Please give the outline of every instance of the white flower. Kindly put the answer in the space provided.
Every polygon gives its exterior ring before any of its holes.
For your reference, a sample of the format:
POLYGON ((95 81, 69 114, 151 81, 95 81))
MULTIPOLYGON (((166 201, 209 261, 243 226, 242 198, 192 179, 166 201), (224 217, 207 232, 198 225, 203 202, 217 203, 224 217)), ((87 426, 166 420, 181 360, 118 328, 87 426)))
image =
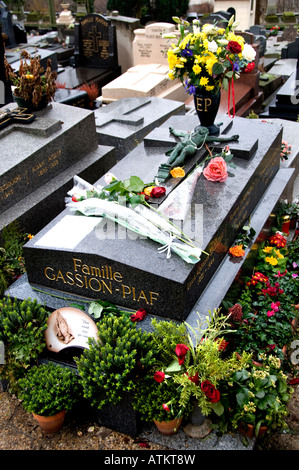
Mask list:
POLYGON ((208 35, 216 35, 218 32, 219 28, 212 24, 205 24, 202 29, 203 29, 203 32, 208 35))
POLYGON ((110 173, 105 174, 104 178, 107 185, 111 183, 112 181, 116 180, 116 178, 113 174, 109 172, 110 173))
POLYGON ((242 53, 244 59, 249 61, 250 62, 254 61, 255 60, 256 52, 252 46, 248 44, 244 44, 244 47, 242 53))
POLYGON ((215 53, 217 50, 218 46, 215 40, 211 41, 208 44, 208 49, 210 52, 215 53))
POLYGON ((229 41, 225 39, 221 39, 217 40, 217 41, 219 45, 223 45, 223 46, 227 45, 229 41))

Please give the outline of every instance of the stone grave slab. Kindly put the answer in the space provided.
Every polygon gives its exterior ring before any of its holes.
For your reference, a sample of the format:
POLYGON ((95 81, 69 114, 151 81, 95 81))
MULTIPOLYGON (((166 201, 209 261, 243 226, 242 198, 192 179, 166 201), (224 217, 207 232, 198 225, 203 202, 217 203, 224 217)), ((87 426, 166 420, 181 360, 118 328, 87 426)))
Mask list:
POLYGON ((34 234, 39 231, 64 210, 65 206, 64 202, 65 194, 73 187, 73 175, 76 174, 88 181, 95 182, 99 177, 107 172, 116 162, 114 148, 100 145, 97 148, 81 158, 70 166, 42 185, 34 189, 34 191, 27 195, 0 214, 0 231, 9 224, 14 221, 18 221, 23 230, 28 233, 34 234))
MULTIPOLYGON (((51 60, 51 66, 52 70, 57 70, 57 56, 55 51, 40 48, 32 47, 34 46, 26 45, 20 49, 25 49, 32 57, 36 54, 40 57, 41 68, 42 67, 46 70, 48 58, 51 60)), ((13 50, 7 53, 7 59, 10 64, 15 71, 19 71, 20 61, 20 52, 19 48, 17 51, 13 50)))
MULTIPOLYGON (((170 258, 158 251, 159 244, 131 233, 116 232, 115 227, 96 217, 88 218, 74 214, 66 209, 24 246, 24 250, 28 280, 31 285, 41 288, 52 289, 90 298, 101 298, 130 309, 144 308, 151 314, 182 321, 187 318, 194 305, 219 267, 240 229, 249 217, 279 169, 280 160, 281 128, 271 124, 242 120, 244 128, 239 141, 253 134, 258 140, 258 148, 249 161, 235 157, 234 177, 229 177, 223 185, 208 181, 201 175, 197 183, 190 208, 191 214, 186 217, 189 227, 184 224, 183 228, 208 255, 203 255, 197 264, 188 264, 173 252, 170 258)), ((122 180, 136 174, 145 181, 150 181, 164 157, 168 147, 147 147, 142 143, 111 169, 112 173, 122 180)), ((173 116, 164 126, 181 118, 181 126, 193 130, 198 123, 197 116, 173 116)), ((201 149, 192 163, 188 164, 187 171, 192 171, 198 160, 206 156, 206 150, 201 149)), ((240 118, 235 118, 228 135, 234 134, 234 125, 240 118)), ((175 184, 172 192, 177 191, 181 185, 175 184)), ((97 181, 102 185, 103 178, 97 181)))
POLYGON ((181 83, 178 79, 171 81, 168 78, 169 69, 167 65, 157 63, 155 64, 141 64, 130 68, 126 72, 109 83, 102 88, 102 99, 104 103, 109 103, 122 98, 154 96, 172 99, 185 102, 187 95, 181 83))
POLYGON ((138 145, 144 136, 157 126, 161 125, 163 121, 167 120, 172 114, 185 114, 185 108, 183 103, 171 100, 165 100, 155 97, 136 97, 134 98, 124 98, 118 101, 110 103, 108 106, 102 106, 94 111, 96 128, 99 144, 103 145, 114 146, 117 160, 128 154, 132 149, 138 145))
MULTIPOLYGON (((95 150, 98 145, 93 112, 77 108, 71 108, 62 104, 53 102, 48 107, 41 111, 36 112, 36 119, 30 124, 13 124, 0 131, 1 160, 0 165, 0 188, 1 206, 3 211, 15 204, 23 198, 80 159, 90 151, 95 150)), ((12 110, 15 106, 14 102, 6 106, 12 110)))
POLYGON ((294 72, 279 90, 273 100, 270 104, 267 111, 261 116, 275 117, 283 119, 287 119, 293 121, 297 121, 299 112, 298 90, 296 78, 296 73, 294 72))

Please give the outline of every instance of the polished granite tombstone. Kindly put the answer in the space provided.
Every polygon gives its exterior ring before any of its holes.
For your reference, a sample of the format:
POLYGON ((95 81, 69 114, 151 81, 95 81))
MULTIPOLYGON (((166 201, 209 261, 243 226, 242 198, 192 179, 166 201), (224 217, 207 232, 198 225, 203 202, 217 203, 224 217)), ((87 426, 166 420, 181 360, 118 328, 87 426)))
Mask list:
POLYGON ((275 97, 268 107, 260 116, 261 117, 277 118, 284 119, 292 121, 297 121, 299 113, 298 84, 298 80, 296 80, 296 72, 294 71, 287 80, 277 93, 275 97))
MULTIPOLYGON (((150 314, 181 321, 185 320, 225 257, 240 229, 250 216, 279 169, 280 162, 281 128, 274 125, 236 117, 232 123, 225 122, 223 130, 227 136, 239 133, 240 153, 235 149, 233 174, 223 183, 210 182, 201 175, 197 183, 187 219, 189 226, 184 225, 182 229, 189 230, 188 235, 206 252, 196 264, 189 264, 174 253, 167 260, 166 253, 158 252, 159 245, 150 239, 135 236, 132 232, 122 232, 120 237, 114 225, 95 217, 86 217, 71 213, 67 208, 46 227, 24 246, 24 251, 28 280, 31 285, 91 299, 99 298, 130 309, 144 308, 150 314), (243 148, 255 146, 257 141, 257 149, 244 159, 243 148)), ((151 181, 161 162, 166 160, 165 152, 176 144, 171 135, 162 147, 159 140, 155 146, 148 135, 149 146, 146 139, 111 169, 112 174, 122 180, 136 174, 145 181, 151 181)), ((179 130, 192 131, 199 121, 195 115, 170 117, 162 126, 165 130, 170 125, 179 130)), ((199 161, 208 153, 204 146, 185 166, 186 173, 191 172, 199 161)), ((171 179, 166 183, 167 195, 180 189, 180 181, 171 179)), ((213 143, 208 145, 213 150, 213 143)), ((104 183, 102 178, 97 183, 104 183)))
MULTIPOLYGON (((0 201, 1 205, 0 224, 0 230, 15 220, 19 221, 23 229, 34 234, 43 227, 64 208, 64 193, 71 188, 73 173, 94 181, 106 172, 115 162, 114 148, 99 145, 95 127, 94 115, 92 111, 53 102, 45 109, 34 113, 35 118, 31 123, 25 124, 14 122, 0 131, 0 201)), ((0 110, 17 108, 15 103, 10 103, 0 110)))
POLYGON ((119 160, 129 153, 135 147, 142 141, 143 137, 151 131, 157 126, 159 126, 172 115, 177 114, 185 114, 185 107, 183 103, 171 100, 165 100, 155 97, 125 98, 109 104, 108 106, 102 106, 94 111, 96 128, 99 144, 111 146, 115 146, 116 158, 119 160))

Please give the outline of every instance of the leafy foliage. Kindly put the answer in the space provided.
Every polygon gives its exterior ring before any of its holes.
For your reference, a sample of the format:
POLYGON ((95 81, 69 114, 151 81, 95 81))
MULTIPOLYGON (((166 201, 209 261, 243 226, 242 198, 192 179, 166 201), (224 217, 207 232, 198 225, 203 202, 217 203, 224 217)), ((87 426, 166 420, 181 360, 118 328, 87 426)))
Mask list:
POLYGON ((2 241, 0 249, 0 295, 2 296, 7 288, 15 278, 24 273, 25 271, 23 256, 23 246, 29 236, 21 231, 17 223, 13 222, 2 230, 2 241))
POLYGON ((35 300, 27 299, 23 301, 18 301, 17 299, 3 298, 0 302, 0 340, 5 344, 5 363, 2 367, 1 374, 4 378, 8 379, 13 389, 16 379, 22 376, 45 347, 44 333, 47 327, 47 321, 49 312, 35 300))
POLYGON ((80 359, 76 359, 80 379, 79 380, 82 385, 84 396, 89 399, 92 405, 100 409, 105 405, 109 403, 116 403, 120 401, 126 392, 133 392, 136 387, 137 379, 144 375, 156 362, 155 355, 155 350, 151 334, 144 332, 140 329, 127 317, 104 317, 99 326, 98 335, 99 339, 89 338, 89 349, 85 349, 80 359))
POLYGON ((27 372, 26 376, 20 379, 18 384, 20 388, 19 396, 22 400, 22 404, 25 410, 43 416, 51 416, 63 410, 69 411, 78 400, 80 389, 77 376, 71 369, 52 363, 49 363, 38 366, 34 366, 27 372))

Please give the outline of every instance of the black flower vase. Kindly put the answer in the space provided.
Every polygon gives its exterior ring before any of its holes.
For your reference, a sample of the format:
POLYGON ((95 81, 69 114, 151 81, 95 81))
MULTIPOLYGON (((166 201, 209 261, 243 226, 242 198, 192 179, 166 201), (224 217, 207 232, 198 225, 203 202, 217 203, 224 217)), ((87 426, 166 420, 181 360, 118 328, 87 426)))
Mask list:
POLYGON ((220 104, 221 92, 215 93, 198 88, 195 90, 194 99, 195 109, 197 113, 201 126, 209 129, 209 135, 213 135, 218 136, 220 132, 219 126, 214 123, 220 104))

